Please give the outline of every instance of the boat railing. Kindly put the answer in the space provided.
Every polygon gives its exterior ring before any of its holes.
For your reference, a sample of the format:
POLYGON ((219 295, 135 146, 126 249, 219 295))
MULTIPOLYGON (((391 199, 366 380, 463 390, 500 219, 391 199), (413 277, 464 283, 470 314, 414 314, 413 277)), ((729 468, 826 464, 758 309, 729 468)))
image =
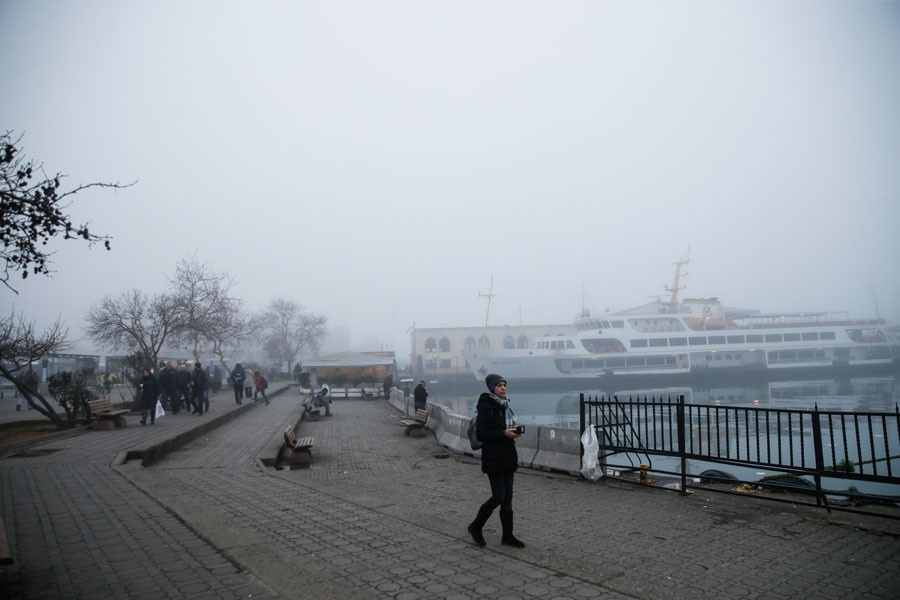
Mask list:
MULTIPOLYGON (((900 410, 895 406, 894 412, 852 412, 786 409, 688 404, 683 394, 620 398, 616 396, 580 396, 580 421, 582 434, 588 427, 595 427, 600 444, 600 456, 608 470, 635 471, 635 455, 650 471, 679 477, 682 494, 690 487, 701 487, 703 480, 700 473, 688 473, 688 461, 732 466, 745 473, 762 469, 773 474, 753 481, 732 476, 728 489, 702 488, 727 493, 744 493, 761 489, 804 494, 815 497, 815 506, 866 513, 858 505, 886 505, 899 508, 900 497, 860 492, 857 487, 900 489, 900 410), (665 457, 678 460, 678 469, 654 466, 650 457, 665 457)), ((790 502, 808 503, 791 497, 790 502)), ((900 518, 900 511, 889 516, 900 518)), ((763 498, 779 499, 771 494, 763 498)))

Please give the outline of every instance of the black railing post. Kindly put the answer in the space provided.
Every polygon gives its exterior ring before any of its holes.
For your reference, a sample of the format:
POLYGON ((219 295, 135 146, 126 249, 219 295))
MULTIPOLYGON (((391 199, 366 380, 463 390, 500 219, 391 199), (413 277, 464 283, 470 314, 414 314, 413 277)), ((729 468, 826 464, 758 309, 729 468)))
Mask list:
MULTIPOLYGON (((582 443, 580 443, 581 437, 584 433, 585 429, 585 402, 584 393, 580 393, 579 397, 580 414, 579 445, 580 450, 579 457, 579 465, 584 465, 584 448, 582 443)), ((584 475, 581 473, 580 478, 584 479, 584 475)))
POLYGON ((686 459, 685 424, 685 408, 684 404, 685 398, 683 394, 678 397, 677 409, 677 425, 678 451, 680 459, 681 471, 681 495, 687 495, 686 483, 687 479, 686 470, 687 466, 686 459))
POLYGON ((825 466, 824 465, 823 443, 821 429, 820 417, 817 404, 816 404, 812 413, 812 428, 815 459, 815 471, 814 478, 816 490, 816 502, 818 507, 824 503, 828 512, 831 512, 822 489, 821 481, 825 466))

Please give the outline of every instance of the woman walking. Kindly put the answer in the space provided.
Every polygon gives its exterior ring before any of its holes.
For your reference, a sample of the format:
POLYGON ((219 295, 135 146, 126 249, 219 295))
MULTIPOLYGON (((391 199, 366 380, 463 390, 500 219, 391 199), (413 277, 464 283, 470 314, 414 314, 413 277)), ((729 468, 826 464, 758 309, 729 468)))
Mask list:
POLYGON ((269 405, 269 401, 266 395, 266 388, 268 387, 268 383, 261 370, 257 370, 254 382, 255 386, 254 400, 257 394, 261 394, 263 399, 267 405, 269 405))
POLYGON ((482 472, 488 475, 491 489, 491 497, 480 507, 475 519, 468 527, 468 531, 478 546, 486 546, 482 531, 484 524, 499 505, 502 530, 501 544, 520 548, 526 545, 513 535, 513 514, 512 503, 514 474, 519 464, 514 440, 524 432, 523 428, 516 427, 516 417, 510 406, 506 395, 507 381, 498 374, 489 374, 485 380, 489 393, 481 393, 477 404, 476 437, 483 443, 481 450, 482 472))
POLYGON ((141 407, 141 424, 146 426, 147 414, 149 409, 151 425, 155 424, 156 405, 160 392, 160 387, 156 377, 153 376, 148 368, 142 369, 142 376, 140 381, 141 407))

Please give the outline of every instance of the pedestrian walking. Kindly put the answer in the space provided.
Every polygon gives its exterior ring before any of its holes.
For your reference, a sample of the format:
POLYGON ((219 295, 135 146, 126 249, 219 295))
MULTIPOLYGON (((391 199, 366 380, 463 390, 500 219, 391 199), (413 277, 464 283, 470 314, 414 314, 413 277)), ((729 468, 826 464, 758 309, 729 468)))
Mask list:
POLYGON ((209 377, 202 367, 200 362, 194 363, 194 371, 192 377, 192 389, 193 401, 195 408, 193 414, 203 415, 204 410, 208 412, 210 407, 208 391, 209 387, 209 377))
POLYGON ((242 404, 242 400, 244 393, 244 384, 246 377, 246 373, 241 363, 237 363, 231 373, 230 378, 234 391, 235 400, 237 404, 242 404))
POLYGON ((191 387, 192 381, 192 376, 187 367, 185 362, 180 363, 176 374, 177 388, 176 394, 178 399, 179 408, 183 400, 185 411, 193 411, 197 408, 193 404, 191 387))
POLYGON ((482 443, 481 453, 482 472, 488 475, 491 489, 491 496, 479 509, 476 517, 467 529, 478 547, 487 545, 483 536, 483 527, 495 508, 499 507, 502 530, 501 544, 520 548, 526 545, 513 535, 513 510, 512 506, 514 474, 519 464, 514 440, 524 433, 524 428, 516 426, 516 417, 509 405, 509 400, 506 395, 507 381, 498 374, 488 374, 485 380, 489 393, 482 393, 477 402, 476 436, 482 443))
POLYGON ((159 374, 158 379, 160 386, 160 401, 164 409, 168 409, 171 402, 171 411, 176 414, 180 411, 180 402, 176 400, 178 388, 177 372, 172 361, 167 361, 159 374))
POLYGON ((257 370, 255 378, 255 390, 254 397, 255 399, 257 394, 261 394, 263 399, 268 406, 270 401, 267 398, 265 390, 267 389, 268 383, 264 375, 261 370, 257 370))
POLYGON ((142 376, 139 384, 140 388, 141 408, 141 424, 146 425, 148 410, 151 425, 155 424, 156 406, 160 393, 160 387, 157 379, 147 367, 142 370, 142 376))

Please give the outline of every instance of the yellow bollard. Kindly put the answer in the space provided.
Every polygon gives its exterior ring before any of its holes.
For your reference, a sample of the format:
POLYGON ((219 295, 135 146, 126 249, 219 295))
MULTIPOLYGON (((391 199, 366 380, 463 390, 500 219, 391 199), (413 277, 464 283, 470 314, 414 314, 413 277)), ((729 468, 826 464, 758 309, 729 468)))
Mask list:
POLYGON ((647 474, 648 465, 643 463, 640 466, 640 483, 645 484, 649 483, 648 479, 647 474))

